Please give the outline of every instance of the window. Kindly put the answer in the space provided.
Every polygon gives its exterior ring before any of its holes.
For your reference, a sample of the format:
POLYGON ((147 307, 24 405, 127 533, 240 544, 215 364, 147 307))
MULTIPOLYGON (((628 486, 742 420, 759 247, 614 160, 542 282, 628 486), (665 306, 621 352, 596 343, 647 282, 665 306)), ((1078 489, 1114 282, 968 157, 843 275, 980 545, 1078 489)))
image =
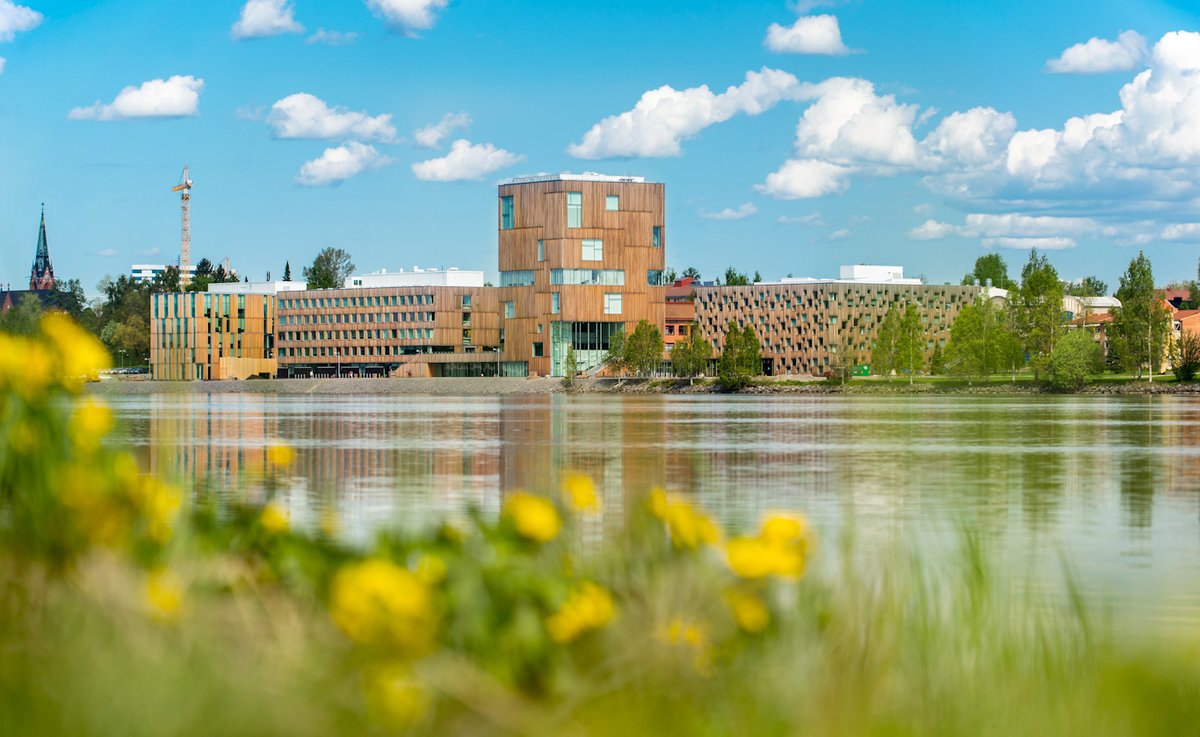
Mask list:
POLYGON ((567 228, 578 228, 582 227, 582 193, 578 192, 567 192, 567 228))
POLYGON ((534 283, 534 271, 530 270, 523 270, 519 271, 504 271, 500 272, 500 287, 523 286, 532 286, 534 283))
POLYGON ((510 319, 514 318, 515 314, 515 308, 514 301, 506 301, 504 304, 504 316, 506 319, 510 319))
POLYGON ((462 307, 465 309, 469 309, 472 303, 472 299, 471 295, 467 294, 468 295, 462 295, 462 307))
POLYGON ((603 261, 603 241, 594 239, 584 239, 582 242, 582 260, 587 261, 603 261))
POLYGON ((648 270, 647 275, 647 283, 651 286, 662 286, 664 283, 662 270, 648 270))
POLYGON ((551 292, 551 314, 560 314, 561 305, 560 292, 551 292))
POLYGON ((615 195, 606 195, 606 211, 619 211, 619 196, 615 195))
POLYGON ((604 314, 622 314, 622 293, 604 293, 604 314))
POLYGON ((621 286, 625 284, 624 270, 584 269, 552 269, 550 283, 554 285, 590 285, 621 286))
POLYGON ((544 241, 540 239, 537 242, 537 261, 541 262, 545 260, 545 254, 544 241))
POLYGON ((652 235, 652 247, 657 248, 662 247, 662 226, 653 226, 652 235))
POLYGON ((532 345, 532 353, 533 357, 544 357, 543 342, 534 342, 532 345))
POLYGON ((501 229, 511 229, 514 227, 513 196, 506 196, 501 198, 501 229))

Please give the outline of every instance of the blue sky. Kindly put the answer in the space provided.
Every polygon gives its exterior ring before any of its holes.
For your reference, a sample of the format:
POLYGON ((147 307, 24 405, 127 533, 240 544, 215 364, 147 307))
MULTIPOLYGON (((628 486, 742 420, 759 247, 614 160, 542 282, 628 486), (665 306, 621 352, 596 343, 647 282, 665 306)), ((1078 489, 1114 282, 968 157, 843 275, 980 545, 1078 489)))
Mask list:
POLYGON ((59 277, 79 277, 90 292, 103 275, 125 273, 131 263, 173 261, 179 250, 179 200, 168 191, 187 162, 195 184, 192 209, 193 257, 225 258, 250 277, 278 276, 289 258, 296 273, 324 245, 346 248, 361 271, 451 265, 495 272, 495 182, 537 172, 584 171, 641 175, 667 184, 667 262, 712 275, 731 265, 769 277, 834 274, 841 263, 895 263, 934 282, 957 281, 978 256, 994 248, 1017 270, 1031 246, 1046 247, 1064 279, 1096 274, 1111 284, 1140 247, 1152 258, 1159 282, 1195 277, 1200 228, 1200 9, 1196 3, 1111 0, 983 3, 850 0, 846 2, 472 2, 465 0, 230 1, 226 2, 0 0, 0 281, 24 285, 33 258, 39 203, 46 202, 52 256, 59 277), (444 136, 428 129, 448 115, 444 136))

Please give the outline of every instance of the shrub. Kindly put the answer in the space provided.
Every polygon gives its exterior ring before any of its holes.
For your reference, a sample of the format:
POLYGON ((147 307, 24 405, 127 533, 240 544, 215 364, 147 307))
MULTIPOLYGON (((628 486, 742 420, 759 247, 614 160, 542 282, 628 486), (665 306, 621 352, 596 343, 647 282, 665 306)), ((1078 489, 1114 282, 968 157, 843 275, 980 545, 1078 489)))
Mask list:
POLYGON ((1178 381, 1185 382, 1194 381, 1198 371, 1200 371, 1200 335, 1185 331, 1172 347, 1172 357, 1173 371, 1178 381))
POLYGON ((1089 331, 1083 330, 1068 331, 1057 343, 1053 349, 1047 367, 1047 376, 1051 385, 1058 390, 1077 390, 1085 384, 1089 375, 1099 372, 1102 368, 1100 349, 1089 331))

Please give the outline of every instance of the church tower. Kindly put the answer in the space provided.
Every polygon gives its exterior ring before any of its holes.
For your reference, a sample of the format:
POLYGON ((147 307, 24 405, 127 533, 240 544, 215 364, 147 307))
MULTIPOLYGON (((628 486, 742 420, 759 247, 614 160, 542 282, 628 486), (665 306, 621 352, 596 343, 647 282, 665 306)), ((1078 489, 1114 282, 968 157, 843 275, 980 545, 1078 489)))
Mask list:
POLYGON ((32 269, 29 290, 34 291, 49 291, 54 289, 54 274, 49 255, 46 231, 46 225, 43 204, 37 247, 32 269))

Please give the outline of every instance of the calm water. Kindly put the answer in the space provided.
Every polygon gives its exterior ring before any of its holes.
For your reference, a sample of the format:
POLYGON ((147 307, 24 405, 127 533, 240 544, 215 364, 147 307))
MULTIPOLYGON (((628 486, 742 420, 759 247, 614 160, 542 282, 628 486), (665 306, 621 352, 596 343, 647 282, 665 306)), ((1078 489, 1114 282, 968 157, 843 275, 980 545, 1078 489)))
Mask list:
POLYGON ((932 558, 955 549, 962 527, 977 528, 1021 584, 1061 589, 1059 560, 1065 556, 1088 596, 1122 613, 1187 628, 1200 623, 1200 401, 1178 397, 1062 398, 903 397, 877 398, 536 396, 532 397, 319 397, 155 395, 114 398, 127 437, 148 467, 210 480, 219 493, 232 493, 230 479, 262 462, 266 446, 286 442, 299 454, 284 498, 297 524, 310 524, 332 510, 350 539, 366 540, 377 526, 425 522, 473 503, 495 511, 504 489, 552 489, 559 469, 578 468, 596 477, 606 510, 585 532, 595 538, 622 524, 628 499, 655 484, 690 493, 731 525, 751 525, 763 510, 790 508, 808 513, 825 542, 826 562, 837 556, 833 541, 852 529, 863 560, 915 549, 932 558))

